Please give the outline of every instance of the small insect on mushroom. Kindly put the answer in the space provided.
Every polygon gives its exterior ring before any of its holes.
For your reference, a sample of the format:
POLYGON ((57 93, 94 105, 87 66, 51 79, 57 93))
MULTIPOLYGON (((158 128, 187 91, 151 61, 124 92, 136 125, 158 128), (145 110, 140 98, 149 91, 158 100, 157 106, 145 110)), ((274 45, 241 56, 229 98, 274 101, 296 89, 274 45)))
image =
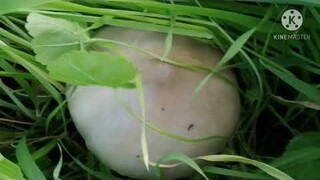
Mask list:
POLYGON ((191 125, 190 123, 187 130, 190 131, 193 129, 194 125, 194 124, 191 123, 191 125))
MULTIPOLYGON (((217 76, 212 76, 198 93, 194 93, 197 86, 207 75, 207 71, 199 71, 166 63, 136 49, 139 48, 161 57, 164 52, 166 34, 162 33, 113 27, 105 27, 98 32, 96 37, 109 39, 122 42, 138 48, 133 49, 118 45, 119 50, 132 61, 142 78, 146 109, 146 121, 161 130, 182 137, 192 139, 198 139, 211 136, 221 136, 228 137, 233 133, 238 122, 240 105, 238 93, 235 88, 219 76, 223 76, 236 85, 235 78, 230 70, 225 70, 217 76)), ((131 113, 139 115, 140 111, 139 97, 136 89, 118 89, 96 86, 78 86, 72 94, 68 93, 68 106, 74 122, 77 128, 85 140, 88 147, 101 161, 107 164, 115 171, 122 175, 138 179, 151 179, 154 175, 154 168, 150 166, 150 171, 147 170, 141 157, 136 154, 142 155, 141 144, 141 130, 142 124, 131 113), (130 107, 130 113, 126 107, 130 107)), ((168 153, 178 152, 193 157, 217 153, 225 147, 226 139, 213 139, 197 143, 184 142, 159 133, 151 129, 147 128, 146 134, 150 161, 155 162, 168 153)), ((192 38, 174 34, 172 48, 167 58, 175 62, 208 68, 214 67, 221 58, 221 53, 212 47, 192 38)), ((163 179, 172 179, 186 177, 193 173, 192 169, 185 166, 181 166, 169 169, 162 169, 163 179)))

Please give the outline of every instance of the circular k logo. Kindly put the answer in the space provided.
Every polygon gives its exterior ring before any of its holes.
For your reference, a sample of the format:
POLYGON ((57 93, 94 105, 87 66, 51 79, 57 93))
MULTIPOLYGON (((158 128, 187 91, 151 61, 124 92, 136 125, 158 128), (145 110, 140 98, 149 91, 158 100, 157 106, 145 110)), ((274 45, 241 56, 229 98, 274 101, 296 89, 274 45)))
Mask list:
POLYGON ((294 31, 300 28, 303 23, 303 19, 302 14, 298 11, 294 9, 287 9, 283 14, 281 18, 281 22, 284 28, 290 31, 294 31))

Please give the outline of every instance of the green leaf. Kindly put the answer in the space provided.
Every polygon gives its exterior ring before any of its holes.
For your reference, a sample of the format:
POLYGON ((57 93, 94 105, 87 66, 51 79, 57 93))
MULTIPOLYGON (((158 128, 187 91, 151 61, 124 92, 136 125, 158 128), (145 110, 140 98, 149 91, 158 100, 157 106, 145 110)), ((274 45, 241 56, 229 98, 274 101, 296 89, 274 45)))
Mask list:
POLYGON ((24 180, 24 179, 23 175, 19 166, 7 159, 0 153, 0 179, 20 180, 24 180))
MULTIPOLYGON (((320 160, 317 161, 310 162, 308 162, 301 164, 299 164, 287 170, 284 169, 284 171, 291 175, 293 177, 298 180, 319 180, 320 174, 319 168, 320 166, 320 160)), ((320 149, 317 150, 320 151, 320 149)))
POLYGON ((303 148, 310 147, 316 147, 320 148, 320 132, 309 132, 302 134, 296 137, 291 140, 286 148, 286 151, 291 151, 303 148))
POLYGON ((284 170, 288 170, 287 171, 296 166, 302 166, 307 163, 318 160, 320 159, 320 148, 316 147, 307 147, 299 149, 292 151, 288 151, 284 152, 282 156, 274 160, 271 164, 276 167, 278 167, 284 170))
POLYGON ((23 137, 18 144, 16 150, 16 155, 18 162, 19 165, 22 169, 27 178, 31 180, 46 180, 46 178, 37 165, 34 160, 28 149, 26 142, 26 138, 24 137, 23 137))
POLYGON ((57 1, 59 0, 0 0, 1 5, 0 8, 0 15, 16 11, 22 9, 26 8, 30 8, 36 6, 50 2, 57 1))
POLYGON ((56 60, 58 57, 67 52, 74 50, 79 50, 83 44, 83 41, 89 40, 89 38, 85 31, 85 27, 75 22, 66 20, 64 19, 54 18, 36 13, 30 13, 27 19, 26 29, 27 29, 30 35, 34 38, 32 41, 32 47, 36 54, 36 59, 43 64, 47 64, 52 61, 56 60))
POLYGON ((320 168, 320 132, 309 132, 300 135, 292 139, 288 145, 287 144, 286 150, 283 155, 272 162, 273 165, 278 167, 296 179, 311 180, 317 180, 320 175, 319 166, 320 168))
POLYGON ((58 59, 52 63, 48 64, 49 75, 54 79, 68 83, 78 85, 101 85, 115 87, 122 87, 126 85, 134 78, 136 74, 136 70, 133 64, 123 57, 117 56, 103 52, 99 52, 91 51, 93 52, 79 51, 74 51, 64 54, 58 59))

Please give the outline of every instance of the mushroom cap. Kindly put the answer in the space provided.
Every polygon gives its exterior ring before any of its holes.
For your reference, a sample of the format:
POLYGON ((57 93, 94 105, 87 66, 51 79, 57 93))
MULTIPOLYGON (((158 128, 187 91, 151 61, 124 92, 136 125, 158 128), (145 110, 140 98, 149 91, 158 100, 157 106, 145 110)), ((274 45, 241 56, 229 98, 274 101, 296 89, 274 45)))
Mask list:
MULTIPOLYGON (((237 90, 220 77, 215 76, 211 77, 199 93, 195 94, 195 89, 202 80, 206 77, 207 73, 171 65, 132 49, 119 46, 120 51, 132 61, 141 75, 144 86, 144 90, 146 109, 146 120, 162 130, 186 138, 197 139, 210 136, 220 136, 229 137, 234 132, 239 118, 240 102, 237 90)), ((134 112, 140 116, 139 98, 136 89, 116 89, 99 86, 79 86, 71 93, 67 91, 69 109, 73 120, 77 128, 84 139, 89 149, 103 162, 107 164, 114 170, 123 175, 139 179, 151 179, 155 170, 152 166, 149 173, 141 159, 142 152, 141 147, 141 136, 142 124, 129 113, 125 107, 127 105, 134 112)), ((155 162, 168 153, 177 152, 182 153, 190 157, 195 157, 217 153, 222 150, 226 143, 226 139, 213 139, 198 143, 183 142, 159 133, 147 128, 147 139, 150 161, 155 162)), ((172 48, 168 56, 170 60, 211 68, 220 60, 221 54, 215 49, 189 37, 174 35, 172 48)), ((106 27, 97 33, 97 37, 110 39, 127 43, 158 55, 162 56, 164 50, 166 34, 162 33, 113 27, 106 27)), ((172 169, 163 170, 164 179, 173 179, 189 176, 192 172, 191 168, 180 166, 172 169)), ((237 83, 230 69, 219 74, 235 83, 237 83)))

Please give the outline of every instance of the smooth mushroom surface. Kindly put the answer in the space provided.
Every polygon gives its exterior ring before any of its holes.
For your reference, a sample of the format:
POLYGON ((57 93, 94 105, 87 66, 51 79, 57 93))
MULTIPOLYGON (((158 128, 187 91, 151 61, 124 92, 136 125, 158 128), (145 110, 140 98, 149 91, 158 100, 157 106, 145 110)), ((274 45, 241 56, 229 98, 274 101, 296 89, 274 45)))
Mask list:
MULTIPOLYGON (((202 89, 199 93, 195 93, 195 89, 208 73, 172 65, 138 51, 118 45, 121 52, 133 62, 141 76, 144 87, 146 110, 146 120, 164 131, 187 138, 196 139, 211 136, 219 136, 230 137, 236 128, 239 117, 240 105, 237 89, 218 76, 213 76, 202 89)), ((155 169, 151 166, 149 172, 142 161, 141 138, 142 124, 131 115, 126 109, 124 103, 140 116, 141 112, 138 94, 136 89, 116 89, 99 86, 79 86, 71 93, 67 92, 69 110, 76 126, 86 143, 88 148, 104 163, 108 164, 112 169, 122 175, 138 179, 152 179, 155 169)), ((182 142, 147 128, 147 139, 150 161, 155 162, 168 153, 179 152, 191 157, 214 154, 223 150, 227 139, 213 139, 199 143, 182 142)), ((211 68, 221 59, 221 53, 208 45, 189 37, 174 35, 172 48, 167 58, 178 62, 211 68)), ((164 52, 166 33, 162 33, 147 31, 113 27, 105 27, 97 33, 96 37, 115 40, 126 43, 156 54, 162 56, 164 52)), ((172 179, 184 177, 194 173, 191 168, 184 166, 162 170, 163 179, 172 179)), ((236 84, 235 77, 229 69, 219 74, 236 84)))

